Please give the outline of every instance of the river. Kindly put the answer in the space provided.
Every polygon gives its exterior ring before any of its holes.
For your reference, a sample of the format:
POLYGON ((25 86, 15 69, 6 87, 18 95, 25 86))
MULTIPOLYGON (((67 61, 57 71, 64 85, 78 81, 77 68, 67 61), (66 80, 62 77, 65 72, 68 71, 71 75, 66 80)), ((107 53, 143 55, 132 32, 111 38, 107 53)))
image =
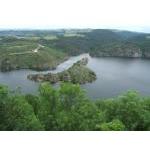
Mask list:
MULTIPOLYGON (((56 70, 51 71, 47 71, 41 72, 40 73, 44 73, 51 72, 55 73, 60 72, 72 66, 72 64, 84 57, 88 57, 89 59, 88 67, 92 69, 96 74, 97 75, 97 79, 95 82, 86 84, 84 85, 80 85, 87 91, 87 95, 94 99, 99 98, 107 98, 114 97, 126 91, 131 89, 139 91, 140 94, 144 96, 150 95, 150 60, 146 59, 134 58, 120 58, 104 57, 96 58, 91 57, 87 54, 83 54, 78 56, 72 57, 68 60, 61 64, 56 68, 56 70)), ((4 73, 0 72, 0 83, 6 85, 7 85, 13 90, 14 90, 18 87, 20 87, 22 92, 25 93, 36 93, 38 89, 39 83, 34 82, 27 79, 27 75, 30 74, 35 74, 39 72, 26 69, 22 69, 24 70, 20 70, 8 72, 4 73)))

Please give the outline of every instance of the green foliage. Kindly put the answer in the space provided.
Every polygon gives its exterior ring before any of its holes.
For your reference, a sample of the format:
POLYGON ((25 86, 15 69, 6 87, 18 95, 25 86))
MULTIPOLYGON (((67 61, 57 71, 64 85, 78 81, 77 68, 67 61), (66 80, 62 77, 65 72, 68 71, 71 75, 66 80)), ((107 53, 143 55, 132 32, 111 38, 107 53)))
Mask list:
POLYGON ((1 86, 0 84, 0 98, 2 101, 4 97, 4 100, 7 96, 8 92, 8 88, 5 86, 1 86))
POLYGON ((74 116, 75 114, 74 120, 76 124, 75 130, 86 130, 84 131, 93 130, 97 130, 97 124, 99 124, 103 122, 104 122, 105 118, 104 117, 104 113, 102 111, 98 110, 95 104, 88 100, 87 101, 80 103, 75 109, 75 111, 74 116))
POLYGON ((60 88, 56 89, 52 87, 49 83, 43 83, 39 88, 39 95, 36 96, 32 95, 26 95, 24 96, 19 93, 17 94, 9 92, 8 88, 4 86, 0 86, 0 130, 49 130, 56 131, 60 130, 71 131, 93 131, 91 130, 109 131, 148 130, 150 130, 150 97, 140 97, 136 91, 130 91, 118 97, 113 99, 99 100, 95 101, 89 100, 87 96, 85 95, 85 91, 81 89, 79 85, 75 85, 70 83, 65 83, 61 84, 60 88))
POLYGON ((56 117, 55 117, 57 114, 58 109, 59 111, 59 97, 58 93, 59 94, 57 90, 53 89, 52 86, 51 87, 48 83, 45 83, 41 84, 41 85, 39 89, 39 95, 40 93, 39 97, 40 107, 38 112, 38 116, 40 120, 45 127, 46 130, 55 130, 56 126, 56 117))
POLYGON ((77 63, 78 64, 73 65, 72 67, 68 69, 68 72, 71 78, 71 82, 74 83, 78 83, 83 84, 88 82, 92 82, 92 81, 96 80, 96 75, 92 70, 88 68, 84 65, 81 65, 77 63))
POLYGON ((112 122, 107 123, 103 123, 99 126, 96 127, 103 131, 121 131, 125 130, 125 126, 121 121, 116 119, 117 120, 113 120, 112 122))
POLYGON ((63 109, 65 109, 67 111, 71 110, 72 108, 73 107, 78 103, 81 101, 84 101, 85 99, 84 91, 81 89, 79 85, 75 85, 70 83, 65 83, 67 84, 61 84, 61 87, 59 91, 60 95, 60 101, 63 109))
MULTIPOLYGON (((117 119, 121 121, 125 126, 127 131, 128 130, 149 130, 150 123, 149 125, 150 118, 149 111, 144 107, 149 108, 146 103, 144 99, 139 96, 137 92, 133 91, 130 91, 125 94, 116 98, 111 100, 101 101, 97 102, 97 106, 100 107, 98 108, 104 110, 106 115, 107 121, 108 122, 112 121, 113 119, 117 119)), ((149 98, 148 103, 150 100, 149 98)))
POLYGON ((5 101, 1 102, 0 105, 2 109, 1 110, 0 116, 2 117, 1 119, 0 126, 0 130, 35 130, 42 130, 44 129, 40 122, 36 117, 33 110, 32 106, 29 104, 27 102, 23 96, 7 96, 9 97, 5 97, 5 101))

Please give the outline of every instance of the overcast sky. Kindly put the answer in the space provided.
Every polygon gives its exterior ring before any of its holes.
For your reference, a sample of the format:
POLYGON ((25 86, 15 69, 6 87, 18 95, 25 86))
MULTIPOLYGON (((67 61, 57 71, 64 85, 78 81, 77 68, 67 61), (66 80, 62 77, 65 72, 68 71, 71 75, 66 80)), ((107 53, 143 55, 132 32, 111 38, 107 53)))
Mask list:
POLYGON ((140 31, 150 32, 150 0, 0 0, 0 28, 3 29, 9 28, 22 29, 27 29, 31 28, 38 29, 45 29, 68 28, 111 28, 131 30, 140 31))

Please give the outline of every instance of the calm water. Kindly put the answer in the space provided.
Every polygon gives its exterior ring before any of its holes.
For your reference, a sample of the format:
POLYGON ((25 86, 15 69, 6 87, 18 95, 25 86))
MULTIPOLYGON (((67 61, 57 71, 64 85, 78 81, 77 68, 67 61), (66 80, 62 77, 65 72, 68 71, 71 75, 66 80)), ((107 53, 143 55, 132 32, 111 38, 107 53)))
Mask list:
MULTIPOLYGON (((121 58, 93 58, 89 57, 89 61, 88 66, 89 67, 97 74, 97 79, 95 82, 86 84, 81 86, 86 89, 89 96, 93 98, 102 98, 113 97, 118 95, 130 89, 138 90, 142 95, 150 95, 150 60, 146 59, 121 58)), ((19 71, 15 71, 4 73, 0 73, 0 83, 3 84, 8 85, 11 89, 15 89, 20 86, 23 92, 26 93, 36 93, 39 83, 36 83, 27 79, 27 75, 33 73, 37 73, 36 71, 26 70, 21 70, 19 71)), ((86 54, 84 54, 77 57, 72 57, 67 61, 58 66, 56 70, 50 72, 59 72, 64 70, 70 67, 73 63, 86 56, 89 56, 86 54)))

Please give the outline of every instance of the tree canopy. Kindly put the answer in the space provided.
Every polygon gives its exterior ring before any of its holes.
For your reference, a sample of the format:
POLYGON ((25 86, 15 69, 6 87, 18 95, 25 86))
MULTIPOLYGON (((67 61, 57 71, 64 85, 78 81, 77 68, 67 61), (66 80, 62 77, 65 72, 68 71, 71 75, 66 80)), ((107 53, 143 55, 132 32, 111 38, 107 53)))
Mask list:
POLYGON ((150 97, 141 97, 137 92, 133 91, 129 91, 122 95, 112 99, 98 100, 92 100, 87 97, 85 91, 78 85, 73 84, 69 83, 65 83, 61 84, 59 88, 54 88, 48 83, 42 83, 39 88, 39 95, 24 95, 20 93, 13 93, 5 86, 0 85, 0 130, 9 130, 7 131, 16 130, 25 130, 29 131, 32 130, 63 131, 117 131, 150 130, 150 97))

